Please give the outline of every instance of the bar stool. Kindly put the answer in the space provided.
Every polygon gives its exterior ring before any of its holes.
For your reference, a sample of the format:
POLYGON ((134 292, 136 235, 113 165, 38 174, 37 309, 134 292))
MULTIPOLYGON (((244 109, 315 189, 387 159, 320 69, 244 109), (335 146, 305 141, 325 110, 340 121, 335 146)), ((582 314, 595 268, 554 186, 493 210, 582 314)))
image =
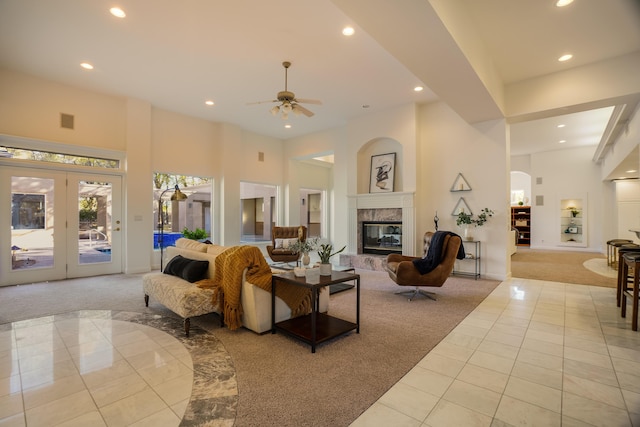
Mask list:
POLYGON ((636 244, 626 244, 621 246, 617 249, 619 260, 618 259, 617 292, 617 307, 620 307, 621 305, 622 290, 631 282, 633 277, 631 275, 627 270, 626 278, 623 274, 623 263, 624 265, 623 255, 626 253, 640 253, 640 245, 636 244))
POLYGON ((614 266, 617 262, 618 258, 617 253, 617 248, 624 244, 634 243, 633 241, 628 239, 613 239, 608 241, 607 242, 607 262, 609 266, 614 266))
POLYGON ((625 253, 623 256, 623 274, 625 278, 628 274, 629 267, 634 267, 634 272, 632 282, 632 288, 625 284, 622 290, 621 311, 621 316, 626 318, 626 307, 627 297, 632 298, 632 331, 638 331, 638 308, 640 293, 640 253, 625 253))

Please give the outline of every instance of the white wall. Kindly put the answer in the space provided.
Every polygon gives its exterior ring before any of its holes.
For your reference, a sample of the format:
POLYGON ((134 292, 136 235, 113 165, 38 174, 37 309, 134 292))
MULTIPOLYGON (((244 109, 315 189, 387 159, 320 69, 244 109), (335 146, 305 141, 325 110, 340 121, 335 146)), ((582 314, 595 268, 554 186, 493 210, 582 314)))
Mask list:
POLYGON ((617 220, 617 233, 614 238, 623 238, 630 239, 637 242, 639 237, 634 232, 630 232, 629 229, 636 229, 640 230, 640 182, 636 180, 632 181, 619 181, 615 182, 616 192, 617 220))
POLYGON ((482 227, 474 230, 476 239, 482 241, 482 252, 483 276, 502 280, 511 274, 507 256, 507 233, 510 222, 507 132, 508 128, 504 120, 493 121, 470 125, 460 118, 456 113, 443 103, 434 103, 421 107, 419 116, 420 140, 417 158, 418 172, 416 199, 417 230, 433 230, 433 216, 437 210, 440 220, 439 229, 460 233, 451 211, 462 196, 475 214, 485 207, 494 210, 496 214, 482 227), (458 173, 462 173, 473 190, 465 192, 451 192, 450 189, 458 173))
MULTIPOLYGON (((640 103, 631 116, 630 120, 624 127, 615 144, 606 154, 605 158, 602 163, 602 178, 604 179, 609 176, 618 165, 622 161, 635 149, 637 149, 640 142, 640 103)), ((639 165, 640 163, 640 156, 639 158, 639 165)))
POLYGON ((219 124, 152 107, 151 114, 151 139, 152 143, 150 156, 152 161, 153 172, 158 172, 215 178, 219 178, 218 174, 220 158, 218 154, 220 144, 218 140, 219 124))
POLYGON ((510 171, 520 171, 525 173, 530 174, 531 166, 531 155, 520 155, 518 156, 511 156, 510 162, 511 164, 510 171))
POLYGON ((127 154, 125 183, 124 187, 125 201, 124 207, 126 218, 123 225, 125 232, 125 249, 124 270, 129 273, 139 273, 148 271, 152 264, 160 265, 160 255, 151 250, 153 246, 153 236, 152 231, 156 223, 150 203, 153 199, 152 172, 152 164, 150 152, 152 148, 151 133, 151 104, 145 101, 128 99, 126 109, 127 119, 126 134, 127 154))
POLYGON ((124 151, 126 147, 126 98, 88 91, 1 69, 0 70, 0 131, 5 134, 82 146, 124 151), (60 127, 60 113, 75 115, 73 130, 60 127))
POLYGON ((531 248, 539 248, 561 250, 566 249, 602 252, 603 230, 602 226, 606 193, 611 190, 600 180, 600 167, 591 161, 593 154, 593 147, 585 147, 531 154, 532 194, 531 227, 531 248), (587 216, 588 222, 587 235, 588 239, 586 248, 564 248, 557 245, 560 241, 560 229, 559 225, 560 203, 560 198, 580 198, 584 196, 588 198, 587 216), (536 196, 543 196, 544 204, 540 206, 536 202, 536 196), (542 180, 542 184, 537 184, 538 177, 542 180))

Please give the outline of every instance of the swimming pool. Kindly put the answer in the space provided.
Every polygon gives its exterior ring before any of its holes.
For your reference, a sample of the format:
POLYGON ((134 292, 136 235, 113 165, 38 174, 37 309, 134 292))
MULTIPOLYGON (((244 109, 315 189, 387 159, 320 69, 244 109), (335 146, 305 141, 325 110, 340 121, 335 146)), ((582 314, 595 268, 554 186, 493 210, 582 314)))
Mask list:
MULTIPOLYGON (((163 241, 163 247, 174 246, 177 239, 178 239, 184 236, 181 232, 164 232, 162 237, 163 241)), ((157 232, 154 232, 154 249, 160 249, 159 241, 161 238, 161 233, 157 232)))

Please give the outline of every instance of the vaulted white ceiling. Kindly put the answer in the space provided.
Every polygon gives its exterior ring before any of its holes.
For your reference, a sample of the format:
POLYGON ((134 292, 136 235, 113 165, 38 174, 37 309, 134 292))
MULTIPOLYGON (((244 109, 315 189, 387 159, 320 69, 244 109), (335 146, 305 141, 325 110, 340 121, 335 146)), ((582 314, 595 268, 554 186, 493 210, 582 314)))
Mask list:
MULTIPOLYGON (((446 37, 438 35, 448 22, 447 14, 455 8, 464 13, 478 44, 503 85, 513 84, 640 51, 640 16, 633 0, 578 0, 564 8, 556 8, 553 0, 407 0, 370 2, 365 0, 273 0, 261 2, 250 0, 191 0, 183 3, 169 0, 123 0, 116 3, 103 0, 1 0, 0 5, 0 67, 91 90, 147 100, 156 107, 214 121, 234 123, 250 131, 284 139, 344 125, 349 119, 407 103, 428 103, 439 98, 451 103, 465 118, 486 110, 493 115, 499 108, 487 109, 473 103, 487 99, 477 77, 469 78, 473 71, 462 54, 470 52, 451 48, 463 37, 459 28, 446 37), (292 116, 286 122, 269 114, 272 104, 246 105, 253 101, 271 100, 285 87, 282 61, 291 61, 287 88, 301 98, 322 99, 323 105, 305 105, 316 114, 312 118, 292 116), (114 18, 108 8, 117 5, 128 14, 124 19, 114 18), (401 17, 402 25, 383 26, 392 13, 401 17), (568 51, 574 54, 573 60, 561 64, 557 58, 568 51), (453 70, 438 69, 438 64, 447 62, 461 64, 453 70), (349 37, 341 35, 343 26, 352 25, 356 33, 349 37), (96 67, 89 72, 78 65, 85 60, 96 67), (458 93, 467 82, 470 86, 466 99, 458 93), (416 85, 428 86, 422 93, 412 91, 416 85), (214 100, 215 106, 205 106, 205 100, 214 100), (439 13, 427 16, 433 8, 439 13)), ((512 153, 559 148, 555 117, 512 125, 512 153)), ((563 147, 598 145, 608 118, 607 109, 567 115, 563 147)))

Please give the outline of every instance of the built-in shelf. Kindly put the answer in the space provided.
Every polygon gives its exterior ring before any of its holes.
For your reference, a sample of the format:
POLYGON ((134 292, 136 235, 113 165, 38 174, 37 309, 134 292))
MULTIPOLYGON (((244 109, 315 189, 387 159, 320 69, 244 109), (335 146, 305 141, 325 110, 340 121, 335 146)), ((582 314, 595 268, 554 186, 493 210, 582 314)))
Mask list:
POLYGON ((513 228, 517 229, 518 235, 517 246, 530 246, 531 240, 531 206, 511 206, 511 224, 513 228))
POLYGON ((560 234, 559 245, 564 246, 568 246, 587 247, 586 230, 585 199, 580 198, 560 199, 560 234))

